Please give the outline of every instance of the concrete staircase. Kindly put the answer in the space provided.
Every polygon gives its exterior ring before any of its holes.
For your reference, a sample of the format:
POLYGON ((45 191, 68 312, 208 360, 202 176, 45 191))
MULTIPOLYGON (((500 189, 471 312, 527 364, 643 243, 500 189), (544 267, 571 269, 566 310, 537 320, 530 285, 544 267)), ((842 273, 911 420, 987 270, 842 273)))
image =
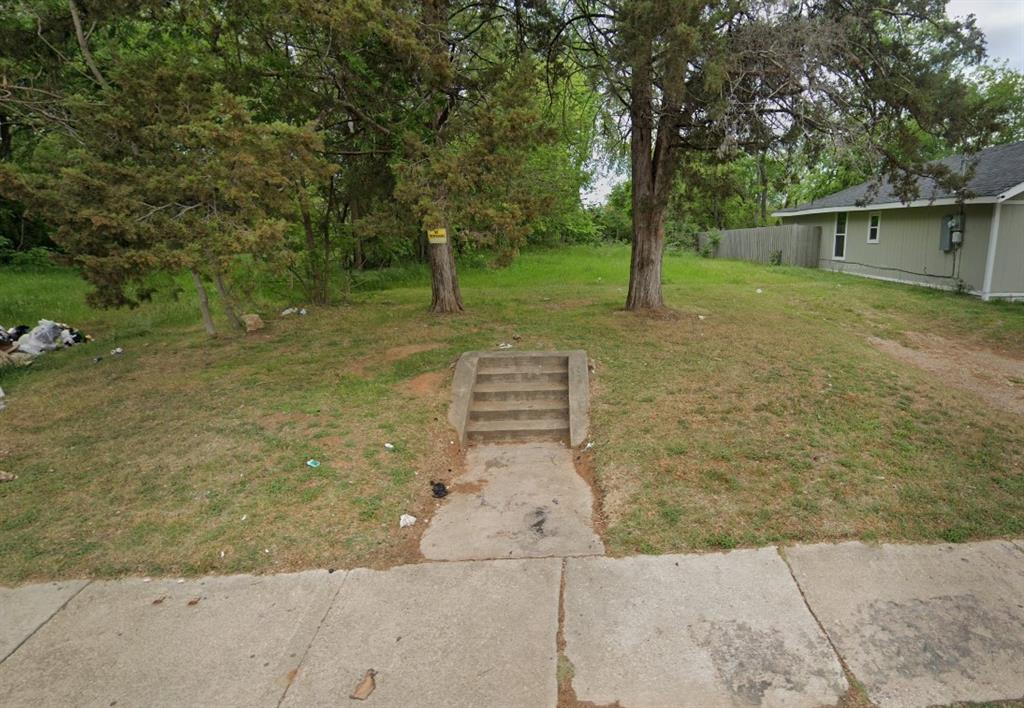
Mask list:
POLYGON ((473 385, 466 426, 466 440, 470 442, 536 441, 559 441, 568 443, 570 434, 568 356, 554 354, 535 354, 531 355, 479 356, 473 385))

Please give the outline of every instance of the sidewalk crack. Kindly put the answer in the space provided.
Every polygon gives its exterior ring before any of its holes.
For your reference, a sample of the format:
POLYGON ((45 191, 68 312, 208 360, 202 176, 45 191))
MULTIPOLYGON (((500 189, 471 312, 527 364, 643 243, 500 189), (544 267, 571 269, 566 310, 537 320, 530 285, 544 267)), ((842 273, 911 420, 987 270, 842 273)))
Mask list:
POLYGON ((0 664, 3 664, 6 660, 12 656, 39 631, 46 625, 72 601, 76 597, 94 582, 90 579, 85 582, 80 588, 71 595, 55 610, 30 633, 25 637, 6 655, 0 658, 0 664))
POLYGON ((331 598, 319 622, 296 665, 290 673, 290 678, 277 703, 277 708, 282 706, 292 685, 297 678, 311 648, 319 634, 329 614, 334 607, 339 595, 346 584, 352 571, 347 571, 339 584, 337 589, 331 598))
POLYGON ((859 708, 863 706, 876 706, 869 698, 863 685, 852 671, 830 635, 812 607, 782 547, 775 546, 777 553, 786 566, 806 608, 828 643, 837 659, 848 683, 849 688, 846 695, 842 697, 837 705, 841 708, 859 708))

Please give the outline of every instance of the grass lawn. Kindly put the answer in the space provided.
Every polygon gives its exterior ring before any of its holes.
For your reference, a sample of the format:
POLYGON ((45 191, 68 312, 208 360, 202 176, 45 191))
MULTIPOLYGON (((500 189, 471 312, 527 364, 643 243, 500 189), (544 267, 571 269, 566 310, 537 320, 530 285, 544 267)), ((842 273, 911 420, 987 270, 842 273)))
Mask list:
POLYGON ((29 368, 0 370, 9 408, 0 414, 0 467, 20 477, 0 486, 0 583, 53 577, 265 572, 311 567, 380 566, 417 559, 417 528, 398 530, 398 516, 406 511, 427 520, 434 506, 427 484, 458 464, 445 419, 452 363, 464 350, 492 348, 518 333, 520 349, 585 349, 595 364, 592 406, 593 465, 603 505, 605 539, 611 554, 672 552, 784 542, 848 539, 953 541, 1024 534, 1024 417, 993 409, 979 399, 874 348, 870 335, 900 341, 907 332, 930 334, 1024 359, 1024 306, 982 302, 965 297, 810 270, 767 267, 674 254, 665 260, 665 295, 676 316, 643 317, 621 312, 628 275, 628 248, 607 247, 528 253, 507 270, 462 272, 466 314, 447 318, 427 315, 428 283, 356 294, 348 305, 313 309, 307 317, 275 318, 283 303, 266 303, 267 329, 251 336, 207 340, 188 297, 159 299, 134 311, 103 312, 84 306, 85 285, 70 273, 25 274, 0 271, 0 324, 61 318, 97 336, 93 344, 44 356, 29 368))

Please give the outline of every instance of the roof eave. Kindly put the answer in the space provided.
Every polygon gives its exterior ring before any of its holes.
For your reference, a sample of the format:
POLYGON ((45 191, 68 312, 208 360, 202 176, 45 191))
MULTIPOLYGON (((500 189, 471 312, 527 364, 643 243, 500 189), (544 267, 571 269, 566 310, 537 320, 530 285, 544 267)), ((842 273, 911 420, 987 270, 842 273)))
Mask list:
POLYGON ((1002 192, 996 199, 997 202, 1002 202, 1024 192, 1024 181, 1002 192))
MULTIPOLYGON (((954 198, 927 199, 914 200, 908 203, 897 202, 859 206, 851 205, 803 209, 795 211, 778 211, 772 212, 772 217, 788 217, 843 212, 852 212, 875 211, 908 208, 916 208, 932 206, 943 206, 957 204, 958 200, 954 198)), ((997 197, 989 196, 977 197, 963 200, 965 204, 992 204, 1004 200, 1017 193, 1013 190, 1024 191, 1024 183, 997 197)))

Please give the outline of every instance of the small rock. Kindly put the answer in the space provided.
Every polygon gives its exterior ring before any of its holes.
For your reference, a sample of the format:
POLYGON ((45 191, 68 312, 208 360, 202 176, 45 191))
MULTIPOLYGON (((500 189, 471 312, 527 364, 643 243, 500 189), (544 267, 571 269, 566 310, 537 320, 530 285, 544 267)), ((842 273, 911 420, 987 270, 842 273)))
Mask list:
POLYGON ((246 332, 249 333, 263 329, 265 326, 264 322, 258 314, 252 313, 241 316, 244 324, 246 332))

